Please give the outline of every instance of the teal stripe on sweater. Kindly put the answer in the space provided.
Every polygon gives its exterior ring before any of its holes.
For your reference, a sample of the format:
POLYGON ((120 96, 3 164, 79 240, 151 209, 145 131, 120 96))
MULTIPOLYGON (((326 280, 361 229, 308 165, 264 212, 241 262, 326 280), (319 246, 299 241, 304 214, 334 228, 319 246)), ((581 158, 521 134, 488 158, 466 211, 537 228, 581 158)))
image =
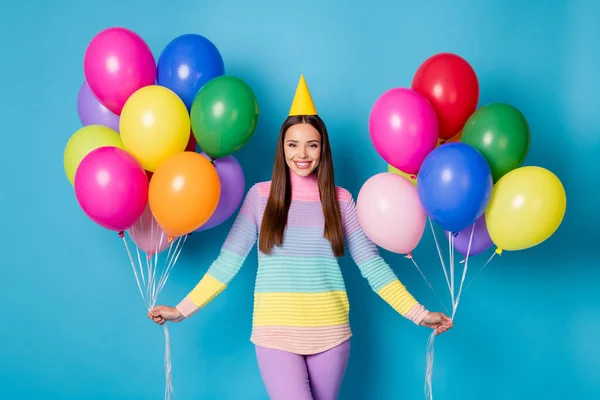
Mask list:
POLYGON ((225 249, 221 251, 219 256, 212 264, 207 272, 209 274, 223 284, 228 285, 229 283, 237 273, 245 260, 245 256, 241 256, 231 251, 225 249))
POLYGON ((256 292, 297 292, 314 293, 332 291, 345 290, 345 286, 339 265, 335 259, 324 257, 286 257, 276 256, 266 257, 262 256, 256 280, 256 292))
POLYGON ((358 265, 359 268, 363 277, 367 279, 372 289, 376 292, 397 278, 387 263, 380 257, 375 257, 366 262, 358 265))

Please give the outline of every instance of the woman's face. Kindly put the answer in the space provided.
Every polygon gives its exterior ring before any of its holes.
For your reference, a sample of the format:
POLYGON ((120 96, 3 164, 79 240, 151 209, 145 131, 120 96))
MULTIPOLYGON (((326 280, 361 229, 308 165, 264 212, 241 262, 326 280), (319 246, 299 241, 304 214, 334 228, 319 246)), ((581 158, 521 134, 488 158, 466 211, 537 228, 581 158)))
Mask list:
POLYGON ((321 152, 321 136, 317 130, 311 125, 307 123, 302 123, 291 126, 287 131, 284 138, 284 152, 287 165, 293 172, 302 177, 310 175, 317 167, 319 163, 321 152))

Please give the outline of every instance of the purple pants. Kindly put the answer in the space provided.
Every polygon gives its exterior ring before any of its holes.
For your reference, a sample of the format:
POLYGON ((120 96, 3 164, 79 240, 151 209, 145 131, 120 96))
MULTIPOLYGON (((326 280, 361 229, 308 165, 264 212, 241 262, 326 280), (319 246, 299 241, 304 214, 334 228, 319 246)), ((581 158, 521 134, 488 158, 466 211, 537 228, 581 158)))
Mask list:
POLYGON ((348 340, 343 343, 327 351, 313 355, 304 356, 279 350, 256 346, 256 351, 259 368, 270 399, 275 400, 337 400, 339 391, 347 365, 350 351, 350 341, 348 340))

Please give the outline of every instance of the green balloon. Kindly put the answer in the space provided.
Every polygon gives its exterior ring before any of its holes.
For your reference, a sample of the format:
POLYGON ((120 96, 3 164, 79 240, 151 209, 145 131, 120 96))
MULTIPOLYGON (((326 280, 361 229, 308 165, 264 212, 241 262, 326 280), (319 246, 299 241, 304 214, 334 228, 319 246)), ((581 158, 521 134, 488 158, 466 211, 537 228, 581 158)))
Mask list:
POLYGON ((210 80, 199 90, 192 103, 190 115, 192 130, 198 144, 204 153, 213 158, 221 158, 230 155, 245 145, 252 136, 258 123, 258 104, 254 92, 246 82, 234 76, 223 75, 210 80))
POLYGON ((530 131, 528 123, 523 114, 515 107, 505 103, 491 103, 480 108, 474 112, 464 125, 461 137, 461 142, 468 144, 480 151, 487 160, 490 166, 494 183, 507 173, 519 167, 524 161, 528 153, 530 144, 530 131))

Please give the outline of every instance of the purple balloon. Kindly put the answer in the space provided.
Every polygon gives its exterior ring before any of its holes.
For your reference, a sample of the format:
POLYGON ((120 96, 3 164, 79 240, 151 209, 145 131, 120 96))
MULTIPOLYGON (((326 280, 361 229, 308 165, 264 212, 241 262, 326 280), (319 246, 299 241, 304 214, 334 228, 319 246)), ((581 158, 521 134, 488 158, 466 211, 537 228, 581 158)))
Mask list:
MULTIPOLYGON (((471 233, 473 228, 473 224, 462 230, 454 237, 454 248, 465 257, 469 252, 469 256, 474 256, 490 248, 493 244, 488 232, 485 220, 485 213, 476 220, 471 243, 470 254, 469 251, 469 242, 471 239, 471 233)), ((446 238, 449 239, 451 234, 449 231, 445 231, 446 238)))
POLYGON ((244 173, 239 163, 232 155, 226 157, 214 160, 214 165, 217 171, 220 181, 221 186, 220 199, 217 208, 211 217, 206 223, 196 230, 196 232, 204 231, 215 227, 221 224, 231 217, 239 206, 243 198, 245 186, 245 180, 244 173))
POLYGON ((112 112, 99 102, 99 101, 92 92, 86 81, 81 86, 78 94, 77 103, 77 107, 80 120, 83 126, 94 125, 101 125, 106 126, 118 132, 119 132, 119 116, 112 112))

